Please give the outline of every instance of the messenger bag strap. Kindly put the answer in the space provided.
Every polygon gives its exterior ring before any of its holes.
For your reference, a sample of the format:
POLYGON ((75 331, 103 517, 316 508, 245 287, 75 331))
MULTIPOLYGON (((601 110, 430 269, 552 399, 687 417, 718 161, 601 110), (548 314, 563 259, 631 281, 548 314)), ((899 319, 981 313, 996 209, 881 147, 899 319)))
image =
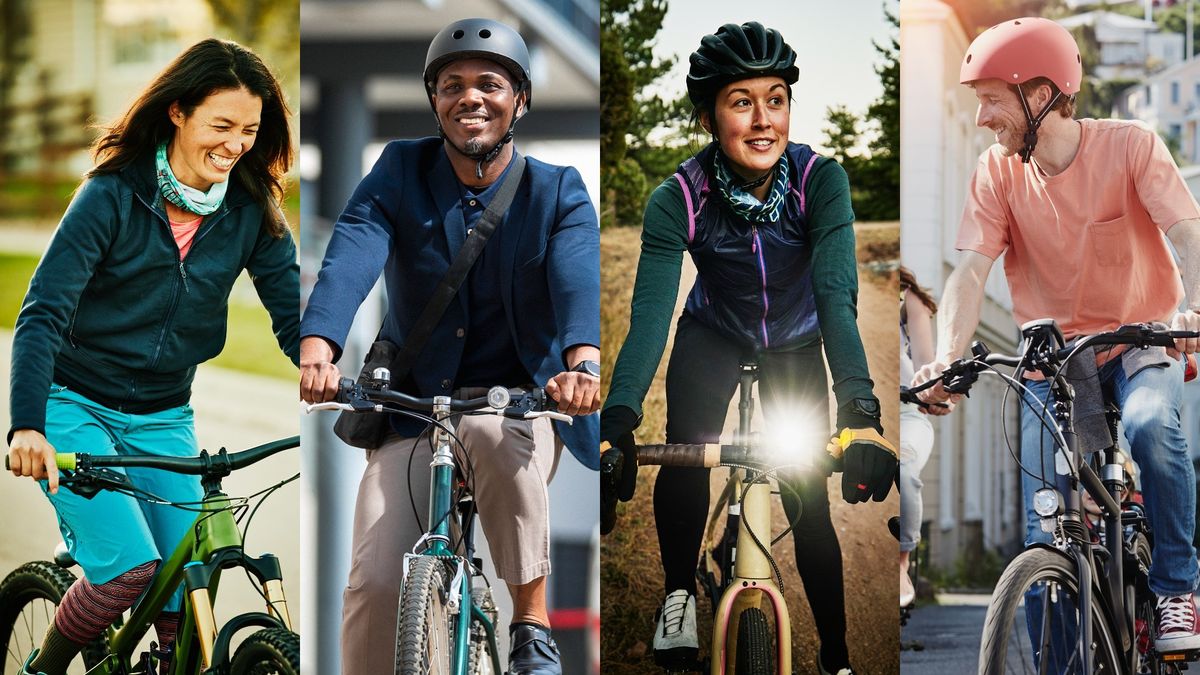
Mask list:
POLYGON ((444 276, 440 281, 391 364, 391 381, 398 385, 407 377, 413 365, 489 239, 511 204, 524 172, 526 161, 522 155, 514 153, 513 165, 474 228, 469 233, 463 245, 444 276))

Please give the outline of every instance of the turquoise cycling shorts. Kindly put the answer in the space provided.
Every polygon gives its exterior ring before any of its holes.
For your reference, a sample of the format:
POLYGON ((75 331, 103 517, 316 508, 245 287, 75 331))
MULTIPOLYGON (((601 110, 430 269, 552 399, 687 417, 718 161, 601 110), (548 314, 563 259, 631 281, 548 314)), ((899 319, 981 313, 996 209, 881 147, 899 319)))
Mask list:
MULTIPOLYGON (((89 500, 62 486, 56 496, 48 493, 47 480, 40 484, 55 508, 64 542, 91 584, 102 584, 146 562, 166 560, 192 528, 197 514, 193 511, 143 501, 104 489, 89 500)), ((149 414, 131 414, 114 411, 60 385, 52 385, 47 407, 45 436, 58 452, 75 452, 96 455, 152 455, 172 457, 193 457, 199 454, 191 406, 185 405, 149 414)), ((203 495, 199 478, 155 469, 114 469, 127 474, 135 487, 167 500, 196 508, 203 495)), ((165 608, 169 611, 178 611, 182 587, 165 608)))

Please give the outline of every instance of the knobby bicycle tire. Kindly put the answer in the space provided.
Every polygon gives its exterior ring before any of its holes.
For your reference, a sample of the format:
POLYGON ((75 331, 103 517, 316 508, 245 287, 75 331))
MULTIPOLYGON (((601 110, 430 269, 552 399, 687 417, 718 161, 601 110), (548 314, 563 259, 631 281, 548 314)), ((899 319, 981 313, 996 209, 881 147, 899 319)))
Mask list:
POLYGON ((736 674, 741 675, 774 675, 774 646, 773 633, 768 623, 766 615, 760 608, 752 607, 742 611, 739 618, 735 651, 736 674))
MULTIPOLYGON (((33 648, 39 648, 56 609, 64 595, 76 578, 71 572, 49 561, 33 561, 20 566, 0 582, 0 644, 5 645, 5 656, 0 668, 0 675, 14 675, 20 673, 25 660, 33 648)), ((84 647, 80 655, 86 669, 91 669, 103 659, 108 650, 101 637, 84 647)))
MULTIPOLYGON (((493 653, 483 624, 476 618, 472 617, 470 626, 469 643, 469 663, 468 674, 473 675, 503 675, 503 671, 499 672, 494 671, 493 653)), ((483 612, 488 618, 495 631, 498 619, 498 613, 491 598, 491 592, 489 588, 478 587, 472 589, 471 600, 473 605, 481 608, 483 612)))
POLYGON ((257 631, 244 640, 235 653, 230 666, 230 675, 300 675, 300 642, 298 634, 283 628, 268 628, 257 631))
POLYGON ((413 559, 403 584, 401 595, 396 645, 395 675, 443 675, 449 673, 452 653, 450 614, 447 609, 447 565, 440 559, 428 556, 413 559))
MULTIPOLYGON (((1006 567, 993 593, 984 624, 978 669, 979 675, 1001 675, 1009 673, 1039 672, 1037 658, 1051 657, 1051 664, 1046 672, 1082 674, 1075 637, 1078 623, 1078 583, 1072 562, 1058 551, 1034 547, 1023 552, 1006 567), (1043 647, 1041 657, 1035 657, 1033 624, 1037 624, 1036 638, 1043 647)), ((1113 675, 1121 672, 1121 657, 1097 593, 1093 593, 1091 618, 1093 675, 1113 675)))

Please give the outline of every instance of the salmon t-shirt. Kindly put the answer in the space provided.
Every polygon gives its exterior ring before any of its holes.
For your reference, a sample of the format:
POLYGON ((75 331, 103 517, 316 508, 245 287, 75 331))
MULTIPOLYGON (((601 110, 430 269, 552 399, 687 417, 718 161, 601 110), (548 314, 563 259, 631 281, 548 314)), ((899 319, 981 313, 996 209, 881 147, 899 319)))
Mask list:
POLYGON ((1185 184, 1164 142, 1144 124, 1134 121, 1082 119, 1080 144, 1076 157, 1062 174, 1048 176, 1033 162, 1024 165, 1018 156, 1003 157, 999 144, 982 153, 971 183, 956 242, 957 249, 974 251, 994 259, 1005 253, 1004 267, 1013 302, 1013 315, 1019 326, 1034 319, 1054 318, 1068 338, 1112 329, 1122 324, 1166 320, 1175 312, 1185 293, 1164 235, 1178 221, 1200 217, 1200 208, 1185 184))
POLYGON ((188 221, 177 221, 171 220, 170 224, 173 236, 179 249, 180 256, 180 260, 186 258, 196 234, 203 220, 203 216, 198 216, 194 220, 188 221))

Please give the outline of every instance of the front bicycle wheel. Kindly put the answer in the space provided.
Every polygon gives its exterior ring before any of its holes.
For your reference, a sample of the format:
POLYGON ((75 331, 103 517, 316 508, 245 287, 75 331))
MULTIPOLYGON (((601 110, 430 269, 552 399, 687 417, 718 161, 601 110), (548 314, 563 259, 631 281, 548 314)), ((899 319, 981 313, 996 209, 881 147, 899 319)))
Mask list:
MULTIPOLYGON (((40 648, 46 631, 52 623, 54 614, 64 595, 77 578, 72 573, 49 561, 34 561, 20 566, 0 582, 0 644, 5 645, 5 655, 0 668, 0 675, 20 674, 25 661, 34 648, 40 648)), ((81 674, 98 664, 106 652, 103 641, 98 639, 83 648, 80 658, 75 659, 68 671, 69 675, 81 674)))
POLYGON ((1062 553, 1048 549, 1036 548, 1026 550, 1010 563, 998 582, 989 605, 983 631, 978 670, 979 675, 998 675, 1012 673, 1048 673, 1056 675, 1111 675, 1120 672, 1120 655, 1113 638, 1113 632, 1100 606, 1100 598, 1094 594, 1090 619, 1092 643, 1089 647, 1093 667, 1091 674, 1084 673, 1077 643, 1079 624, 1079 586, 1073 565, 1062 553))
POLYGON ((773 659, 774 655, 773 642, 773 634, 765 614, 760 608, 752 607, 742 611, 739 618, 735 651, 736 674, 741 675, 773 675, 774 671, 773 659))
POLYGON ((300 675, 300 643, 298 634, 283 628, 268 628, 253 633, 238 647, 231 662, 230 671, 231 675, 300 675))
POLYGON ((446 564, 441 559, 429 556, 412 559, 401 593, 396 649, 395 675, 449 675, 452 649, 451 616, 447 608, 448 596, 447 580, 449 576, 446 564))

